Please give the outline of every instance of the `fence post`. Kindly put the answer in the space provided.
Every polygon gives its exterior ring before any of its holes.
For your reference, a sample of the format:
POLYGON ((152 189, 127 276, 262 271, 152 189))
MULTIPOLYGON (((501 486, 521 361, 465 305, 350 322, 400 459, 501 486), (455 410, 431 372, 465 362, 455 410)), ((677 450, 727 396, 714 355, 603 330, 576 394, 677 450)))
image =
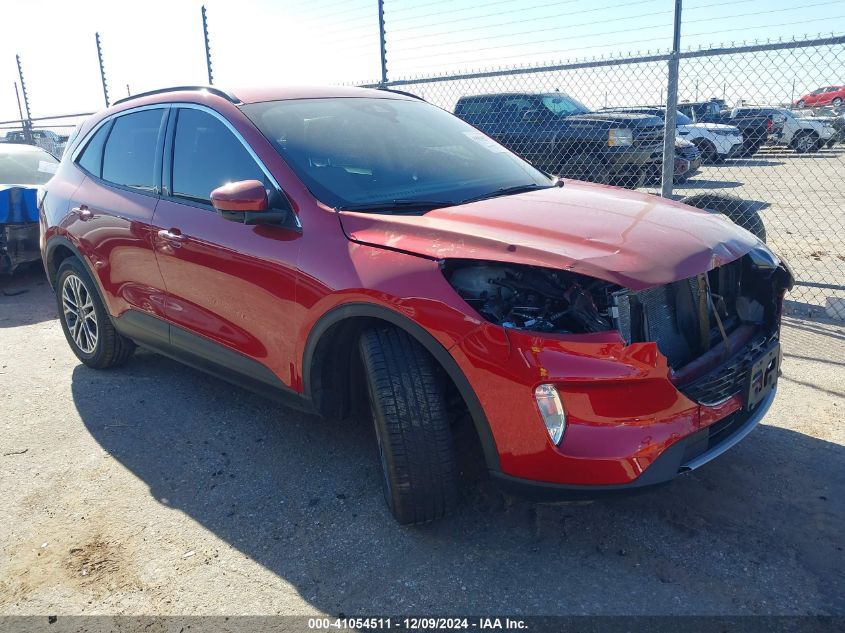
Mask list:
POLYGON ((202 5, 201 9, 204 43, 206 60, 208 84, 213 86, 213 75, 208 32, 207 13, 205 5, 202 5))
MULTIPOLYGON (((32 125, 28 96, 24 79, 20 57, 20 56, 16 54, 16 61, 19 74, 20 83, 22 92, 26 116, 25 121, 22 112, 21 117, 22 129, 25 142, 29 144, 33 144, 32 125)), ((19 112, 20 110, 20 98, 18 97, 19 112)), ((17 92, 17 83, 16 85, 16 94, 17 92)))
POLYGON ((380 84, 383 86, 388 82, 386 55, 385 27, 384 14, 384 0, 378 0, 378 16, 379 26, 380 48, 381 78, 380 84))
POLYGON ((104 98, 106 107, 110 106, 106 79, 99 32, 95 32, 95 38, 100 72, 104 98))
POLYGON ((667 96, 664 137, 661 196, 669 198, 672 194, 674 170, 676 120, 678 97, 678 83, 680 52, 680 39, 682 0, 675 0, 673 44, 668 66, 667 96))

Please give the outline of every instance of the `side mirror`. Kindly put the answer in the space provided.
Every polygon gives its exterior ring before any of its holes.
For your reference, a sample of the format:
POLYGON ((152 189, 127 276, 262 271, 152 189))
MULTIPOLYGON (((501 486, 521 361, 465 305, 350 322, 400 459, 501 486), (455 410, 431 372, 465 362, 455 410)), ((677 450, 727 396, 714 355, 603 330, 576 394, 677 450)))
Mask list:
POLYGON ((295 216, 289 208, 271 209, 266 190, 263 184, 257 180, 245 180, 230 183, 217 188, 211 192, 210 196, 213 207, 217 210, 224 219, 248 225, 257 225, 296 226, 295 216))
POLYGON ((218 212, 265 212, 268 208, 268 200, 266 191, 263 184, 257 180, 246 180, 229 183, 213 190, 210 195, 212 204, 218 212))
POLYGON ((531 109, 524 112, 522 116, 522 120, 527 123, 539 123, 542 119, 540 111, 531 109))

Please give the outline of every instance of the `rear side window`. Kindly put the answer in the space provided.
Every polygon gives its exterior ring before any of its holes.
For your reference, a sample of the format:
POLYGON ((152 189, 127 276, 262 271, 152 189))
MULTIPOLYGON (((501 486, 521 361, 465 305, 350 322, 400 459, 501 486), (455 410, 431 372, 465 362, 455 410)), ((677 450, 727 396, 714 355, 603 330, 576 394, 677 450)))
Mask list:
POLYGON ((217 118, 203 111, 185 108, 179 111, 173 149, 172 187, 173 195, 199 202, 210 203, 210 193, 218 187, 230 182, 255 179, 266 184, 264 173, 238 138, 217 118))
POLYGON ((155 191, 154 165, 158 138, 164 109, 154 109, 136 112, 116 118, 106 142, 103 157, 102 179, 116 184, 147 191, 155 191))
POLYGON ((489 98, 485 98, 483 99, 466 99, 459 102, 456 109, 456 114, 463 115, 481 115, 491 113, 493 105, 493 100, 489 98))
POLYGON ((107 123, 102 126, 99 129, 88 142, 80 157, 77 159, 77 163, 88 172, 98 177, 102 177, 102 161, 103 149, 111 124, 107 123))

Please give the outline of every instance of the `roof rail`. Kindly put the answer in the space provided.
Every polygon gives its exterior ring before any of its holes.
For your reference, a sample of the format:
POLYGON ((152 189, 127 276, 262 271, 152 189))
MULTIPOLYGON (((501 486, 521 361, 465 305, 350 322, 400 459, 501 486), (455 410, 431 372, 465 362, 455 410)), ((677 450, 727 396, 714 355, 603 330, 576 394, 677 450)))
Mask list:
POLYGON ((380 86, 376 89, 397 94, 410 97, 419 100, 424 101, 426 100, 422 97, 413 93, 405 91, 393 89, 388 87, 380 86))
POLYGON ((171 92, 182 91, 206 91, 210 93, 223 98, 235 104, 241 103, 239 99, 231 93, 212 86, 196 85, 188 86, 177 86, 158 89, 136 94, 119 99, 110 105, 116 105, 130 101, 138 98, 171 92))

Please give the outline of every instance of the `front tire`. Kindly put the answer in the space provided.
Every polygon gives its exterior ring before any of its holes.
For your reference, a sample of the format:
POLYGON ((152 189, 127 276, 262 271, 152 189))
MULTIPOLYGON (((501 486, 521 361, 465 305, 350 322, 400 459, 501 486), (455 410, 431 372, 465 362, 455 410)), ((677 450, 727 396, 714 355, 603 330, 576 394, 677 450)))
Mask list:
POLYGON ((116 331, 101 299, 95 283, 83 265, 78 259, 71 257, 62 262, 57 272, 56 295, 59 316, 63 331, 70 347, 79 360, 87 366, 97 369, 103 369, 119 365, 127 361, 132 356, 136 345, 116 331))
POLYGON ((791 144, 792 148, 796 153, 801 154, 813 152, 819 137, 813 132, 802 132, 794 138, 791 144))
POLYGON ((702 163, 709 164, 717 162, 718 153, 715 146, 710 141, 701 139, 696 139, 694 142, 701 155, 702 163))
POLYGON ((838 107, 842 105, 843 100, 839 97, 837 97, 833 99, 832 104, 834 107, 838 107))
POLYGON ((383 476, 382 480, 385 499, 395 519, 402 524, 419 524, 442 518, 456 505, 458 494, 455 457, 445 398, 434 360, 420 344, 406 333, 396 328, 389 327, 364 331, 358 343, 367 380, 370 404, 378 443, 383 476))

